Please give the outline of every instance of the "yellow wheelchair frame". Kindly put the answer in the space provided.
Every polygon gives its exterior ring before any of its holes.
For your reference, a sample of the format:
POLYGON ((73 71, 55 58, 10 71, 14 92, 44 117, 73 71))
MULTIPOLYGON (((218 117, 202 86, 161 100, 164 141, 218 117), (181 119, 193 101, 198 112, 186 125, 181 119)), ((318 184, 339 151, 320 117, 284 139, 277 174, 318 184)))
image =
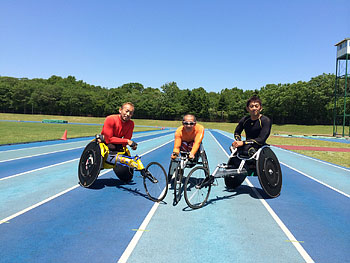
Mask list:
POLYGON ((86 188, 92 186, 98 177, 101 169, 114 169, 118 165, 128 166, 129 168, 140 172, 143 179, 143 183, 147 194, 150 199, 154 201, 162 201, 166 196, 168 189, 168 179, 165 170, 161 164, 157 162, 151 162, 145 167, 141 161, 141 157, 137 155, 132 157, 128 148, 125 145, 122 152, 118 152, 116 156, 115 163, 113 164, 106 162, 110 152, 108 146, 100 139, 102 138, 97 135, 85 148, 80 158, 78 170, 78 176, 80 185, 86 188))

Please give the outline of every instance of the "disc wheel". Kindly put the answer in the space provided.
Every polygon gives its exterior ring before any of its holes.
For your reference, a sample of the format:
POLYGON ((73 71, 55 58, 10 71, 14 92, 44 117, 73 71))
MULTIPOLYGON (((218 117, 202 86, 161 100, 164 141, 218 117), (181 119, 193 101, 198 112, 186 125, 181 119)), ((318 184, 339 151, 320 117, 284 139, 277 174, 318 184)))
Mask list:
POLYGON ((180 167, 176 167, 178 168, 176 169, 173 183, 174 191, 174 203, 175 205, 180 201, 182 192, 182 188, 183 172, 184 172, 180 167))
POLYGON ((211 183, 209 179, 209 173, 207 169, 201 166, 197 166, 191 170, 185 181, 184 195, 187 205, 193 209, 201 208, 206 202, 209 196, 211 188, 211 183))
POLYGON ((82 154, 79 162, 78 173, 79 181, 82 186, 87 188, 91 186, 95 181, 97 178, 99 174, 102 162, 102 158, 99 144, 93 141, 88 144, 85 148, 82 154))
POLYGON ((156 162, 150 162, 145 169, 141 171, 143 177, 143 181, 146 192, 150 199, 156 202, 162 201, 165 197, 167 193, 168 189, 168 181, 166 172, 162 165, 156 162))
POLYGON ((276 156, 270 148, 266 147, 262 151, 257 162, 257 170, 260 184, 264 190, 267 195, 273 198, 279 196, 281 191, 282 185, 282 173, 279 162, 276 156))

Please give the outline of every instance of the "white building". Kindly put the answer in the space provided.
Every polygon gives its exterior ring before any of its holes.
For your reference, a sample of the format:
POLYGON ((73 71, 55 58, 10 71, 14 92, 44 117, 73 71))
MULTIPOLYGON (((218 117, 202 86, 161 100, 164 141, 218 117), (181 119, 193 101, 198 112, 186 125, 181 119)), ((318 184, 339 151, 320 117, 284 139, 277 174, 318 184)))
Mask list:
POLYGON ((348 54, 348 58, 350 61, 350 38, 345 38, 345 39, 334 45, 337 46, 337 59, 346 59, 346 55, 348 54))

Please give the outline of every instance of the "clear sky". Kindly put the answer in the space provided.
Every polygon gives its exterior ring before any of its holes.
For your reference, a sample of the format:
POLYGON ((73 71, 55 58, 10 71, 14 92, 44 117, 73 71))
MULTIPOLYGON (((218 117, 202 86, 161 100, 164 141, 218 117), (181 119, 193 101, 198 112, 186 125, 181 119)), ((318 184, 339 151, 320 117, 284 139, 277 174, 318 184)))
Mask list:
POLYGON ((147 87, 160 88, 164 83, 176 81, 180 89, 190 89, 202 87, 208 91, 218 92, 223 89, 237 87, 244 90, 259 89, 269 83, 293 83, 300 80, 308 81, 313 77, 325 73, 335 73, 336 49, 333 44, 350 37, 350 0, 344 0, 257 0, 245 1, 223 0, 109 0, 0 0, 0 76, 35 78, 49 78, 52 74, 64 77, 70 75, 90 84, 110 88, 114 88, 130 82, 138 82, 147 87))

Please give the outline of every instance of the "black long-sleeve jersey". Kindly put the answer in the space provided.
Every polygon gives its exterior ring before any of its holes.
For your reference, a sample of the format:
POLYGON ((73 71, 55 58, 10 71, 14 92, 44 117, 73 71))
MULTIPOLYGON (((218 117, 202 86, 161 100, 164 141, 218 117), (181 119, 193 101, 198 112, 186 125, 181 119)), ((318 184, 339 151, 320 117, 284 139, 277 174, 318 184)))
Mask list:
POLYGON ((242 118, 239 122, 235 130, 234 135, 235 139, 239 141, 241 141, 241 134, 244 129, 246 135, 246 139, 243 144, 251 144, 255 143, 259 146, 260 146, 264 145, 266 141, 270 134, 272 124, 269 118, 263 115, 258 119, 257 120, 253 120, 248 116, 242 118))

